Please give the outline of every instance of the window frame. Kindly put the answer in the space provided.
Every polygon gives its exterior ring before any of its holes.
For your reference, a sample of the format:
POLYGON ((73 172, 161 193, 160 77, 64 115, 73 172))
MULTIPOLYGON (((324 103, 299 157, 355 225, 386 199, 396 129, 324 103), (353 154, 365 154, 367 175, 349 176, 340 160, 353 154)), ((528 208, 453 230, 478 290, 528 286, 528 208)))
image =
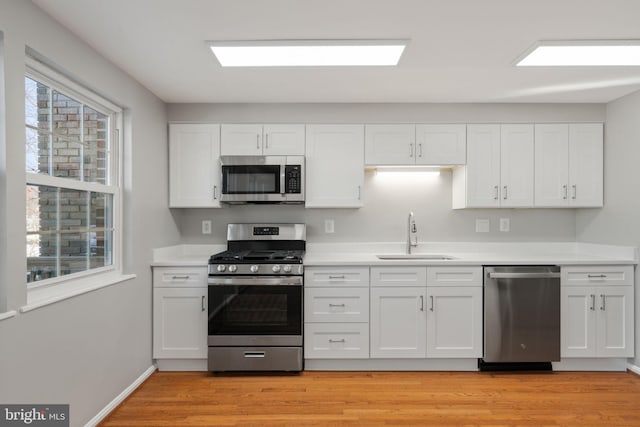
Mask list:
MULTIPOLYGON (((86 88, 48 66, 28 56, 25 59, 25 70, 23 79, 27 77, 48 86, 52 90, 56 90, 109 117, 108 137, 109 141, 109 152, 107 176, 106 184, 76 180, 37 173, 25 172, 25 188, 30 185, 58 187, 56 188, 100 193, 101 194, 111 194, 113 207, 112 218, 113 235, 111 249, 111 264, 106 266, 81 271, 51 278, 26 283, 27 292, 50 288, 54 289, 65 283, 71 283, 75 284, 85 278, 116 273, 122 274, 122 217, 123 175, 122 140, 123 110, 100 95, 86 88)), ((28 129, 26 122, 25 116, 25 129, 28 129)), ((25 245, 27 233, 25 228, 25 245)), ((23 143, 26 149, 26 138, 23 143)), ((25 261, 27 256, 25 251, 25 261)))

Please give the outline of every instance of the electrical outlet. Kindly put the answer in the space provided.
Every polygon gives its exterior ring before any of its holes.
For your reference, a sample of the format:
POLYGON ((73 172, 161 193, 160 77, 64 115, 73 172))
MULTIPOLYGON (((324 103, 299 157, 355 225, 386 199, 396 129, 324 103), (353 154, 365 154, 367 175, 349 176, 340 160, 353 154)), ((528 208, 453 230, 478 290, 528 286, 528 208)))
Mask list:
POLYGON ((210 220, 203 220, 202 223, 202 234, 211 234, 212 232, 212 221, 210 220))
POLYGON ((499 225, 500 231, 503 232, 509 232, 510 230, 510 219, 508 218, 500 218, 499 225))
POLYGON ((490 221, 487 219, 476 219, 475 228, 475 232, 488 233, 490 230, 490 221))
POLYGON ((334 219, 325 219, 324 224, 325 233, 328 234, 334 233, 335 229, 334 219))

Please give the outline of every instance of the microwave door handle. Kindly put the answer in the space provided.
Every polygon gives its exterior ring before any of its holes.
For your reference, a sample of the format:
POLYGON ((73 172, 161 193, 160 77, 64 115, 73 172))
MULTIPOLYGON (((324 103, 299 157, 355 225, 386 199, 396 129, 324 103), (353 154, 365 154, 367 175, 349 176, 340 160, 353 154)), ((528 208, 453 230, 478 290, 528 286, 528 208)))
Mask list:
POLYGON ((285 173, 286 167, 283 163, 280 168, 280 192, 283 199, 286 195, 285 188, 285 173))

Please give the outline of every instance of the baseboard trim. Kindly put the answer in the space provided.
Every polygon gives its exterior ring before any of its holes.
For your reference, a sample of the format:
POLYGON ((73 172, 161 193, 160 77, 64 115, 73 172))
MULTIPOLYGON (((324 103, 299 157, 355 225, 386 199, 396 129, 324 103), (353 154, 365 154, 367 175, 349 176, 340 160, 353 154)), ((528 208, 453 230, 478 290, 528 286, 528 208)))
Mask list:
POLYGON ((635 374, 640 376, 640 367, 637 366, 633 364, 629 363, 627 366, 628 370, 634 373, 635 374))
POLYGON ((121 403, 134 391, 157 369, 155 365, 153 365, 144 372, 131 384, 117 396, 89 421, 85 425, 85 427, 95 427, 105 418, 121 403))

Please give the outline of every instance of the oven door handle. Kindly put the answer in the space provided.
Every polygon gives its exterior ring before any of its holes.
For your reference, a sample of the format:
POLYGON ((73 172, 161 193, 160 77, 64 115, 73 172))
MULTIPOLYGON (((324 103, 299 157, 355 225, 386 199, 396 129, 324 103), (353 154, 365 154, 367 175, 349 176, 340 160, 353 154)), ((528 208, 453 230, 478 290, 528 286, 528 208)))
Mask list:
POLYGON ((289 276, 267 277, 256 277, 252 276, 248 277, 234 277, 208 277, 208 285, 216 286, 217 285, 246 286, 303 286, 303 276, 295 276, 287 277, 289 276))

